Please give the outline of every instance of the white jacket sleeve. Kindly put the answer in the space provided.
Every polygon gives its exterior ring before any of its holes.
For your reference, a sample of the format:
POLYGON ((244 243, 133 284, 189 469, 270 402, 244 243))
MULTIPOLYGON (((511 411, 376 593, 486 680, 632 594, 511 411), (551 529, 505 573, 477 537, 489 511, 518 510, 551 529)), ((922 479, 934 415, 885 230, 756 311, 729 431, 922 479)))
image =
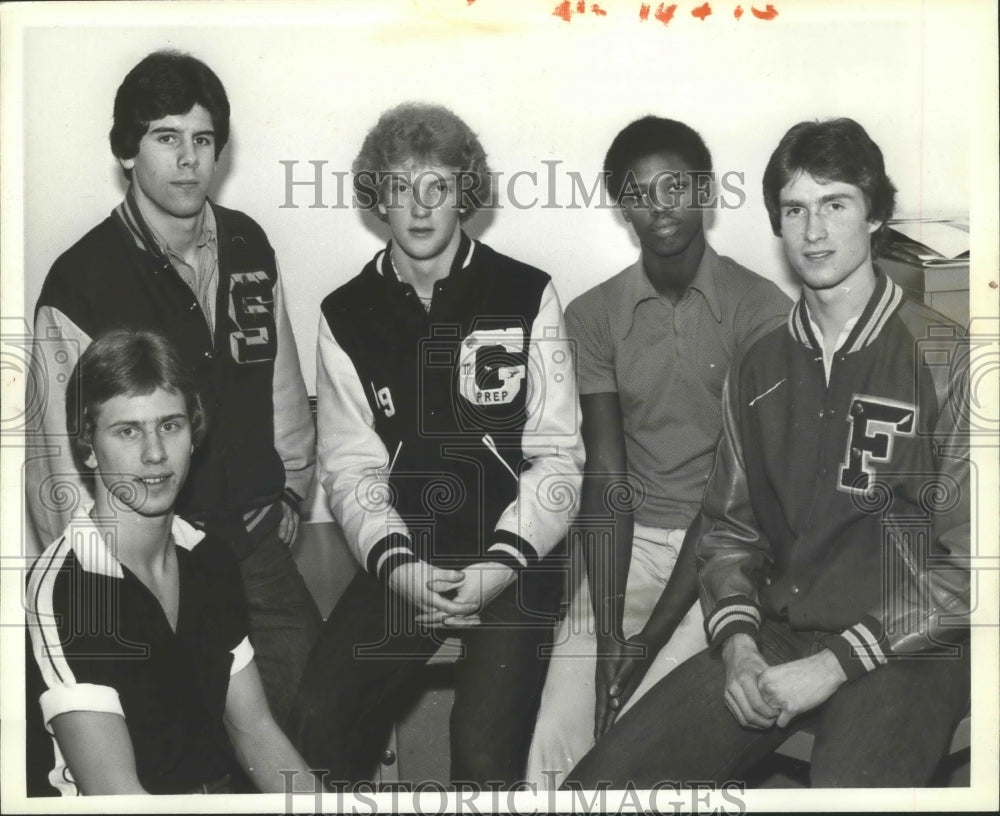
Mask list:
POLYGON ((503 512, 494 532, 494 541, 487 549, 485 558, 525 568, 547 554, 564 538, 569 524, 578 507, 584 451, 580 428, 580 409, 573 357, 557 295, 551 281, 543 292, 541 305, 531 329, 527 371, 527 420, 522 437, 522 451, 530 466, 520 473, 517 497, 503 512))
POLYGON ((64 530, 77 507, 90 499, 90 494, 73 458, 67 427, 65 400, 67 382, 79 357, 92 339, 62 312, 50 306, 44 306, 38 310, 35 322, 32 355, 33 370, 26 396, 26 430, 25 481, 27 506, 40 541, 47 542, 55 540, 64 530))
POLYGON ((343 529, 349 545, 359 562, 368 572, 381 578, 401 563, 418 560, 413 551, 409 531, 392 504, 388 478, 391 471, 391 457, 374 428, 374 417, 353 363, 334 338, 325 318, 320 318, 317 360, 318 452, 320 480, 326 492, 330 510, 343 529))
POLYGON ((275 284, 275 317, 277 336, 277 348, 273 378, 274 446, 284 465, 286 476, 285 487, 299 502, 308 496, 312 485, 315 461, 315 428, 309 409, 307 392, 301 371, 295 340, 285 306, 280 274, 275 284))

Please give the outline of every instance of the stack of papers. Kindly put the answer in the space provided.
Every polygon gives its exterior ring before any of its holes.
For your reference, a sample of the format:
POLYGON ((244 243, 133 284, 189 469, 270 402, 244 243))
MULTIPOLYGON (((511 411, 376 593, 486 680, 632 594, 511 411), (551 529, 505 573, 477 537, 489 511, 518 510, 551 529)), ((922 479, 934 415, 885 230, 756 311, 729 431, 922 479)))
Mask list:
POLYGON ((920 266, 959 266, 968 264, 970 248, 969 226, 966 220, 955 219, 951 220, 902 220, 889 222, 889 241, 883 253, 887 257, 920 266))

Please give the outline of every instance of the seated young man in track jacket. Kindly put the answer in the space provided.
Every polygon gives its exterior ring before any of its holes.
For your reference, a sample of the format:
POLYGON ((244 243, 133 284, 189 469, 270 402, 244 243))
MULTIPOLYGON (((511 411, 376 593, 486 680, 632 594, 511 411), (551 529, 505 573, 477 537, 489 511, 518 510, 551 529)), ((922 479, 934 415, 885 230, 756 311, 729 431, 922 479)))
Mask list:
POLYGON ((799 123, 786 133, 769 161, 762 184, 773 230, 802 286, 802 295, 785 324, 742 348, 727 378, 722 439, 705 498, 698 552, 700 593, 712 649, 684 663, 647 693, 572 771, 569 782, 591 788, 600 781, 651 788, 665 781, 743 780, 753 764, 787 739, 790 725, 812 720, 816 735, 810 782, 817 787, 926 786, 970 700, 968 639, 970 519, 968 411, 968 345, 957 326, 922 304, 904 298, 903 290, 873 266, 872 246, 893 210, 895 189, 886 174, 881 151, 859 124, 849 119, 799 123))
POLYGON ((78 430, 68 426, 62 403, 69 373, 93 336, 113 328, 150 329, 168 337, 194 374, 212 429, 192 460, 190 477, 178 498, 178 509, 190 523, 216 528, 233 547, 239 561, 250 613, 252 638, 268 700, 277 721, 283 724, 309 651, 322 620, 289 551, 298 526, 299 502, 308 495, 313 476, 315 435, 274 251, 261 227, 244 214, 207 200, 217 161, 228 140, 230 107, 222 82, 208 66, 190 55, 161 50, 146 57, 129 72, 116 93, 110 146, 130 183, 124 201, 104 220, 58 258, 48 274, 35 309, 35 352, 47 389, 40 430, 52 452, 30 458, 26 467, 29 510, 42 540, 54 540, 88 494, 71 457, 69 439, 78 430))
POLYGON ((338 601, 312 654, 295 705, 293 735, 307 759, 328 772, 329 786, 371 778, 393 721, 411 697, 421 669, 448 633, 460 635, 465 655, 459 660, 451 725, 452 780, 460 783, 516 782, 522 775, 546 664, 539 650, 550 639, 562 583, 558 570, 546 566, 545 558, 562 541, 576 504, 582 456, 575 377, 558 298, 548 275, 469 238, 460 225, 491 197, 485 153, 473 131, 450 110, 433 105, 404 104, 385 112, 369 133, 354 164, 356 194, 388 223, 392 240, 361 272, 323 300, 318 343, 318 449, 321 477, 331 508, 363 569, 338 601))

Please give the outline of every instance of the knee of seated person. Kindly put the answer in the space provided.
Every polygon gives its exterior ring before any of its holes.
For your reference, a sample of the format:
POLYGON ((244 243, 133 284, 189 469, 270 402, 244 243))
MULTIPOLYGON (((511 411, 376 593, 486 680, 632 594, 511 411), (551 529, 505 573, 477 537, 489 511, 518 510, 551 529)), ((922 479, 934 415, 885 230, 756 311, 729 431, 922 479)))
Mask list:
POLYGON ((514 782, 524 775, 521 767, 514 767, 515 763, 510 758, 498 756, 497 752, 489 749, 488 741, 483 741, 477 746, 452 745, 451 769, 453 782, 457 783, 462 782, 485 788, 493 784, 514 782))
POLYGON ((341 736, 344 730, 321 702, 301 704, 297 700, 286 720, 288 725, 287 732, 290 738, 306 759, 311 763, 323 759, 324 750, 341 736))
POLYGON ((922 762, 912 760, 893 764, 851 763, 845 766, 818 765, 814 763, 810 769, 809 779, 811 788, 879 788, 924 787, 929 783, 937 763, 936 761, 922 762))

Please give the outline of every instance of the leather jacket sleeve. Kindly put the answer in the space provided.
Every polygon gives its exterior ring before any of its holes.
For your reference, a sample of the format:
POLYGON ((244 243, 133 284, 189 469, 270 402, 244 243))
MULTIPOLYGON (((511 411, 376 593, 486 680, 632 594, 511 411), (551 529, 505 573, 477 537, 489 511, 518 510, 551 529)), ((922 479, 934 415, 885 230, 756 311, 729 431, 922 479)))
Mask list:
POLYGON ((730 636, 738 632, 748 633, 757 640, 761 616, 757 587, 771 558, 769 543, 758 526, 751 505, 744 463, 736 405, 738 386, 738 363, 734 363, 726 379, 723 394, 723 426, 714 468, 707 487, 702 514, 703 533, 697 545, 699 592, 705 616, 706 631, 712 648, 717 648, 730 636))

